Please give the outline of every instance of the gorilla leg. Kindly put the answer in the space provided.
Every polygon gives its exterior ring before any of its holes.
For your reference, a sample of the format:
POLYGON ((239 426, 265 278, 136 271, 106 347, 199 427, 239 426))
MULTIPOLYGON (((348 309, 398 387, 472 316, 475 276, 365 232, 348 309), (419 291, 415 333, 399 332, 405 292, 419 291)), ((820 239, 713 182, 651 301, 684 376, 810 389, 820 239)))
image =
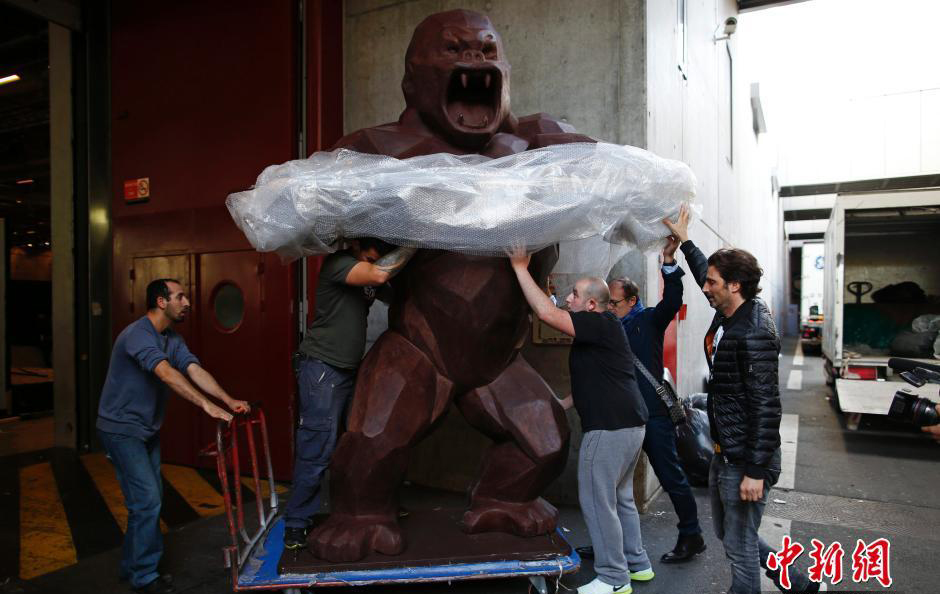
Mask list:
POLYGON ((519 354, 501 375, 489 385, 478 388, 460 397, 457 402, 459 409, 471 424, 496 441, 485 456, 480 477, 471 490, 471 507, 463 516, 463 528, 471 533, 494 531, 510 532, 523 536, 532 536, 554 531, 557 520, 557 510, 538 495, 564 470, 568 454, 569 430, 564 411, 545 382, 519 354))
POLYGON ((331 464, 331 516, 310 534, 307 542, 315 556, 334 562, 348 562, 358 560, 372 551, 392 555, 400 553, 404 547, 397 519, 398 501, 397 492, 405 471, 409 449, 422 438, 447 407, 454 393, 453 384, 438 373, 428 358, 399 334, 388 330, 371 349, 360 368, 349 415, 348 430, 341 438, 331 464))

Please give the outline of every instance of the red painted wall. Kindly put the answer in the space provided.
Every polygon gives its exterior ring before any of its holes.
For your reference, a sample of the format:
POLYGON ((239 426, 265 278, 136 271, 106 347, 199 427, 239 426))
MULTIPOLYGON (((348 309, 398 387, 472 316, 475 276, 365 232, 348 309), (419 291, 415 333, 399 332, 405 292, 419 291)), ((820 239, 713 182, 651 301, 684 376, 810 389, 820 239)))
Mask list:
POLYGON ((307 39, 307 66, 308 77, 307 100, 308 132, 306 146, 308 154, 320 150, 328 150, 342 137, 344 128, 342 83, 343 79, 342 60, 342 10, 343 2, 336 0, 308 0, 307 39))
MULTIPOLYGON (((678 386, 677 348, 678 344, 677 326, 679 321, 685 319, 685 304, 683 304, 678 314, 669 324, 664 334, 663 355, 663 363, 665 368, 668 368, 678 386)), ((659 293, 660 299, 662 299, 664 288, 664 283, 661 273, 659 276, 659 293)))
MULTIPOLYGON (((113 325, 116 333, 144 313, 139 296, 150 276, 166 269, 186 278, 194 313, 179 329, 192 349, 225 389, 237 397, 265 402, 277 476, 290 477, 294 419, 295 386, 289 358, 296 345, 296 265, 283 265, 275 255, 254 253, 223 205, 230 192, 249 187, 264 167, 297 157, 299 132, 298 69, 301 50, 296 1, 202 0, 182 3, 124 2, 112 4, 112 103, 113 325), (235 329, 225 330, 216 323, 213 298, 218 287, 228 281, 240 287, 245 298, 244 319, 235 329), (123 193, 124 180, 149 177, 151 197, 147 203, 125 204, 123 193)), ((309 64, 308 76, 319 100, 307 104, 309 122, 318 122, 320 139, 340 135, 342 94, 341 2, 308 0, 309 30, 321 36, 307 41, 319 54, 316 64, 309 64)), ((174 395, 162 433, 164 460, 191 465, 207 465, 196 453, 212 439, 213 426, 196 407, 174 395)))
POLYGON ((113 212, 114 218, 198 207, 221 206, 227 193, 250 186, 265 166, 295 157, 297 136, 296 89, 296 46, 294 2, 286 0, 259 2, 252 0, 203 0, 195 2, 113 2, 112 25, 112 122, 113 212), (146 204, 125 205, 121 199, 124 179, 150 177, 152 198, 146 204))
MULTIPOLYGON (((343 136, 342 53, 342 2, 335 0, 308 0, 309 17, 306 21, 307 35, 307 70, 308 74, 307 103, 307 125, 306 150, 308 155, 319 150, 328 150, 343 136)), ((308 304, 305 326, 309 326, 314 321, 316 282, 322 263, 323 257, 308 257, 307 262, 307 296, 308 304)))

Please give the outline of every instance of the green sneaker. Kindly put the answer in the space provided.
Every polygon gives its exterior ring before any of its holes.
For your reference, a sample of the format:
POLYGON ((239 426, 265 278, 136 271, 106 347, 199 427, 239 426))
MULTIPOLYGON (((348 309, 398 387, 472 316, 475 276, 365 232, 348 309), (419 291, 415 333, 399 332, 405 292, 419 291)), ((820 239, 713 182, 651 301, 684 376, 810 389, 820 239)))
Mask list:
POLYGON ((650 566, 650 568, 635 572, 630 572, 630 577, 632 581, 638 581, 643 582, 650 581, 656 576, 653 570, 650 566))
POLYGON ((613 590, 613 594, 632 594, 633 590, 632 585, 627 584, 613 590))

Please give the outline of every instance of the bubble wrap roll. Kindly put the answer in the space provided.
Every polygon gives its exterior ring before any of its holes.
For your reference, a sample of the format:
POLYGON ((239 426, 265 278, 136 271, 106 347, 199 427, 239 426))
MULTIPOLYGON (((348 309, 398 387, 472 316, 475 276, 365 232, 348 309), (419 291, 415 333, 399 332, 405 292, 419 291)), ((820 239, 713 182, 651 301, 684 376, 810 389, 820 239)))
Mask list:
POLYGON ((579 143, 550 146, 495 159, 474 155, 438 154, 401 159, 340 149, 265 168, 252 189, 230 195, 225 202, 234 220, 257 251, 276 251, 285 259, 334 251, 340 238, 375 237, 396 245, 447 250, 479 255, 502 255, 517 245, 534 251, 555 243, 600 236, 609 243, 651 248, 669 233, 660 220, 677 214, 681 204, 693 201, 696 178, 684 163, 660 158, 640 148, 603 143, 579 143))

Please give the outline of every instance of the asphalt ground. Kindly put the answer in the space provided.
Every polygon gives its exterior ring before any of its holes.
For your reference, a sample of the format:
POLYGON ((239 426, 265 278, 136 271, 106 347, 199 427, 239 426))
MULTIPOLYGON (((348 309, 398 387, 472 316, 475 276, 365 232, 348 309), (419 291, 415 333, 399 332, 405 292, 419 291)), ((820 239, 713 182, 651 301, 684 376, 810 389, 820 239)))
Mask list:
MULTIPOLYGON (((843 581, 830 586, 829 591, 852 592, 860 591, 934 594, 940 591, 935 576, 940 547, 940 446, 913 429, 879 418, 864 418, 858 431, 850 431, 834 405, 830 390, 824 383, 821 359, 807 355, 794 367, 795 341, 786 341, 781 362, 781 385, 786 387, 791 369, 803 370, 802 385, 797 389, 781 389, 784 413, 799 416, 793 489, 773 489, 761 531, 776 546, 783 532, 808 549, 794 565, 806 570, 811 539, 841 544, 845 552, 843 581), (875 581, 859 584, 852 581, 852 553, 858 539, 868 543, 880 538, 889 539, 892 586, 886 589, 875 581)), ((674 514, 667 496, 659 495, 641 518, 644 541, 657 575, 652 582, 633 585, 637 594, 694 593, 721 593, 730 585, 730 567, 711 526, 711 511, 706 488, 695 489, 708 550, 690 563, 674 566, 660 564, 659 556, 673 546, 676 535, 674 514)), ((172 573, 180 592, 205 594, 231 591, 230 576, 222 567, 221 548, 227 539, 227 529, 222 516, 213 516, 168 528, 163 570, 172 573)), ((129 591, 116 577, 120 550, 115 548, 82 559, 68 567, 28 580, 8 577, 0 592, 97 594, 129 591)), ((347 588, 342 591, 432 594, 447 592, 509 594, 530 591, 526 578, 440 584, 347 588)), ((427 505, 460 505, 464 496, 410 487, 403 490, 403 504, 415 508, 427 505)), ((571 543, 576 546, 590 544, 578 507, 561 507, 561 522, 571 543)), ((585 560, 579 572, 560 579, 560 590, 573 589, 595 578, 590 560, 585 560)))

